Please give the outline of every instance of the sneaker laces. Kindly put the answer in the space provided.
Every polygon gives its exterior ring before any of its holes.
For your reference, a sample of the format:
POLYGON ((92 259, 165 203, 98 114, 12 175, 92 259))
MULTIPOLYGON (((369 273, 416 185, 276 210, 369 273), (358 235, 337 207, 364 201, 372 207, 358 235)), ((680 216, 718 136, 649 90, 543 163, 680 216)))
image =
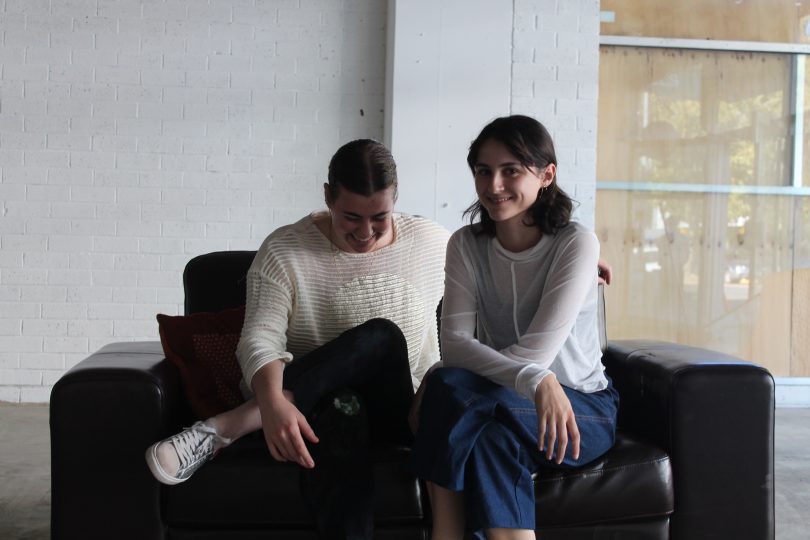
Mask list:
POLYGON ((202 459, 206 460, 212 456, 215 450, 215 443, 220 443, 217 449, 230 444, 231 439, 225 438, 219 435, 214 427, 202 422, 198 422, 188 428, 186 428, 172 439, 172 444, 177 454, 180 461, 180 470, 184 469, 202 459))

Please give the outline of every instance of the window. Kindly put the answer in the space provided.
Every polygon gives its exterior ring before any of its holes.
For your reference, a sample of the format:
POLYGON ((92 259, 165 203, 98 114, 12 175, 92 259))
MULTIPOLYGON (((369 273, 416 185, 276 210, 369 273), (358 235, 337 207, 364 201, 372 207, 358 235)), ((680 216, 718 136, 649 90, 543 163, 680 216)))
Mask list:
POLYGON ((810 51, 810 2, 761 0, 757 1, 694 0, 658 5, 652 14, 641 0, 603 1, 599 109, 596 230, 602 244, 602 255, 617 268, 617 281, 606 290, 610 309, 608 332, 612 339, 641 337, 667 340, 715 349, 762 363, 778 376, 810 376, 810 361, 801 353, 810 347, 810 141, 810 73, 806 56, 810 51))

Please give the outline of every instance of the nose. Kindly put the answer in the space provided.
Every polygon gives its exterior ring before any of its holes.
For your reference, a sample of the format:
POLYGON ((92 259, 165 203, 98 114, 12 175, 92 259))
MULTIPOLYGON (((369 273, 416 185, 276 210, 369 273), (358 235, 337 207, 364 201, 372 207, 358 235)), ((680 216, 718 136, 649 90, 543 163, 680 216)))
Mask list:
POLYGON ((365 239, 370 237, 373 233, 373 229, 371 220, 363 220, 358 227, 357 235, 365 239))
POLYGON ((490 177, 489 188, 492 193, 497 193, 503 190, 504 187, 503 182, 503 178, 500 172, 494 172, 490 177))

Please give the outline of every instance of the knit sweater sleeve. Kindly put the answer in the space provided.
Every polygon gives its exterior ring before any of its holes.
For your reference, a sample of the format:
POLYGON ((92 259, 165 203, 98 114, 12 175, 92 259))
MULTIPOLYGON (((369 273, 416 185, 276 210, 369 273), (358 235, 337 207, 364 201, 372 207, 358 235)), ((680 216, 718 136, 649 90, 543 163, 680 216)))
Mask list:
MULTIPOLYGON (((536 312, 526 330, 515 343, 499 351, 480 342, 475 337, 476 319, 478 315, 476 287, 488 288, 488 283, 476 284, 476 275, 485 280, 514 280, 513 276, 483 276, 475 273, 472 266, 478 263, 472 258, 473 250, 464 248, 464 235, 454 235, 448 246, 442 322, 442 342, 444 365, 465 367, 504 386, 513 388, 526 398, 533 401, 536 388, 543 378, 551 373, 549 369, 570 333, 594 280, 593 271, 598 261, 598 242, 593 234, 578 234, 567 238, 555 257, 545 281, 536 312)), ((512 282, 517 294, 521 294, 521 283, 512 282)))
POLYGON ((246 383, 251 387, 252 377, 265 365, 276 360, 291 361, 293 356, 286 350, 287 342, 286 334, 294 297, 292 282, 277 258, 268 252, 266 244, 260 250, 247 275, 247 284, 246 307, 244 324, 236 353, 246 383))

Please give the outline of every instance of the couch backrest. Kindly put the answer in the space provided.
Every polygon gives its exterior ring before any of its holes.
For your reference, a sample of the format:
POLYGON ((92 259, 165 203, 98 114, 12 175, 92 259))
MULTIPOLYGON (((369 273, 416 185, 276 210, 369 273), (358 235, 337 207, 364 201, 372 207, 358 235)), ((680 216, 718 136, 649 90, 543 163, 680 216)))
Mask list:
MULTIPOLYGON (((185 296, 185 313, 189 314, 197 312, 218 311, 243 305, 246 297, 246 274, 255 256, 256 251, 220 251, 197 256, 187 263, 183 276, 185 296)), ((598 288, 598 312, 600 345, 604 353, 607 343, 604 286, 600 284, 598 288)))
POLYGON ((256 251, 223 251, 209 253, 195 257, 188 262, 183 273, 183 278, 185 297, 185 313, 189 314, 197 312, 218 311, 244 305, 246 297, 246 274, 255 256, 256 251))

